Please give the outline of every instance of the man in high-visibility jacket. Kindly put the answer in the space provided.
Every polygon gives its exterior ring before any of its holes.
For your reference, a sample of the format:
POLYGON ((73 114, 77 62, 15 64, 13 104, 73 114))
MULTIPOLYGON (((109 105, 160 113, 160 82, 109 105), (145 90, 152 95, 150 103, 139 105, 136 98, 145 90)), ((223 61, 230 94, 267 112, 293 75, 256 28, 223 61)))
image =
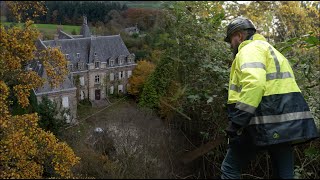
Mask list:
POLYGON ((240 179, 241 168, 247 166, 250 161, 254 158, 259 150, 268 150, 271 157, 273 169, 273 176, 279 178, 293 178, 294 173, 293 148, 295 144, 308 142, 319 137, 319 134, 313 118, 308 106, 295 80, 293 72, 287 59, 271 45, 266 40, 262 35, 256 33, 256 29, 252 22, 246 18, 238 17, 231 22, 227 28, 227 34, 225 41, 230 43, 234 56, 234 60, 231 68, 228 95, 228 113, 229 125, 226 130, 228 137, 229 147, 225 158, 221 167, 222 172, 221 179, 229 178, 240 179))

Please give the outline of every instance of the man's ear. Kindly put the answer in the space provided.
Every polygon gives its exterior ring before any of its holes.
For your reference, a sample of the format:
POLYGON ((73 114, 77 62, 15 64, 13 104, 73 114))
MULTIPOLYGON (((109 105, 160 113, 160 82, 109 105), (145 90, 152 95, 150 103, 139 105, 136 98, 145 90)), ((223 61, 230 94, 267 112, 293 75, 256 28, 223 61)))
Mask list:
POLYGON ((237 32, 240 34, 238 34, 242 43, 244 41, 246 40, 246 33, 241 32, 237 32))

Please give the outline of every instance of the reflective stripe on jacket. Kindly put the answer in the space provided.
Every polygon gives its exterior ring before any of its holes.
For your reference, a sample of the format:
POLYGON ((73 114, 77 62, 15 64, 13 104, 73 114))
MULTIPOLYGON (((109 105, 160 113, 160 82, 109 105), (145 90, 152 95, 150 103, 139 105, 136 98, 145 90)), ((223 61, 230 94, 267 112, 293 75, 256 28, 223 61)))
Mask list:
POLYGON ((239 50, 231 67, 228 96, 228 105, 229 119, 235 123, 245 127, 251 135, 255 144, 261 146, 281 143, 286 142, 299 143, 308 141, 317 137, 319 137, 314 120, 307 104, 303 97, 299 88, 295 80, 293 72, 289 63, 285 57, 266 41, 263 35, 255 34, 252 40, 246 40, 239 45, 239 50))

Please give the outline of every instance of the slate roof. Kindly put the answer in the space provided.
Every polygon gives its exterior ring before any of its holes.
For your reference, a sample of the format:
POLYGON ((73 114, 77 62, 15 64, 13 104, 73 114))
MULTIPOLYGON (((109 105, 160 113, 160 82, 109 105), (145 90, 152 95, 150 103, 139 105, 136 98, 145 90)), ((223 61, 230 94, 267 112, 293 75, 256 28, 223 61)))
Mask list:
POLYGON ((91 39, 91 44, 90 48, 89 61, 90 63, 94 62, 94 53, 96 52, 97 59, 102 62, 107 62, 107 60, 111 57, 117 58, 121 55, 127 56, 130 54, 122 39, 119 35, 115 35, 111 36, 101 36, 95 37, 91 39))
POLYGON ((120 35, 115 35, 111 36, 101 36, 85 38, 67 39, 63 39, 43 41, 41 42, 47 47, 61 47, 62 54, 66 54, 70 55, 68 60, 72 62, 70 63, 76 64, 77 62, 92 63, 94 62, 94 55, 96 52, 96 58, 101 62, 106 62, 111 57, 117 58, 121 55, 128 56, 130 54, 120 35), (79 58, 77 57, 77 53, 80 53, 79 58))
POLYGON ((61 39, 72 39, 74 38, 61 30, 58 30, 58 38, 61 39))
POLYGON ((131 32, 139 32, 139 29, 135 26, 131 27, 129 27, 124 29, 124 31, 128 33, 131 32))
MULTIPOLYGON (((49 40, 43 41, 39 39, 36 44, 38 49, 44 49, 50 47, 58 47, 63 54, 68 54, 69 58, 66 59, 75 67, 76 67, 78 62, 82 62, 84 65, 83 69, 79 70, 76 68, 73 71, 79 71, 88 70, 88 66, 86 64, 90 63, 94 63, 95 58, 96 59, 101 62, 107 62, 111 57, 116 59, 120 56, 126 57, 130 54, 120 35, 104 36, 91 36, 88 28, 87 22, 85 17, 84 22, 82 26, 81 35, 71 36, 64 32, 60 29, 57 30, 58 35, 58 39, 53 40, 49 40), (79 53, 79 57, 77 57, 77 53, 79 53)), ((75 87, 72 82, 71 76, 70 77, 66 77, 65 81, 58 88, 52 89, 48 83, 34 91, 37 93, 53 91, 58 91, 60 90, 73 88, 75 87)), ((36 61, 30 65, 41 77, 46 78, 46 74, 42 66, 38 66, 39 63, 36 61)))
POLYGON ((75 90, 76 88, 72 82, 71 77, 72 76, 66 76, 64 80, 58 87, 54 87, 54 88, 50 86, 48 81, 47 80, 48 78, 45 69, 44 69, 42 64, 37 61, 33 61, 29 66, 34 71, 38 73, 38 75, 46 80, 43 86, 36 89, 34 89, 35 93, 35 94, 53 92, 63 91, 75 90))
POLYGON ((89 52, 90 48, 91 39, 89 38, 78 38, 76 39, 61 39, 55 40, 43 41, 43 44, 47 46, 48 47, 61 47, 60 51, 61 50, 63 54, 68 54, 70 59, 67 59, 72 62, 71 63, 75 64, 73 63, 81 62, 88 63, 89 52), (80 53, 80 57, 78 59, 77 57, 77 53, 80 53))

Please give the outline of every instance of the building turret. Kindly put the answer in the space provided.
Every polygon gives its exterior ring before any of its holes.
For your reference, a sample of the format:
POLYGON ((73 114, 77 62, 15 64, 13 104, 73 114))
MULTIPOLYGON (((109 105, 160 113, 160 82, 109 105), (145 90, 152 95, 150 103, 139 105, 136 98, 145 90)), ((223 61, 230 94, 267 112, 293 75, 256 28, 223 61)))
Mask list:
POLYGON ((88 24, 87 23, 87 17, 85 16, 83 16, 83 25, 82 23, 80 34, 84 36, 82 37, 90 37, 91 35, 88 24))

